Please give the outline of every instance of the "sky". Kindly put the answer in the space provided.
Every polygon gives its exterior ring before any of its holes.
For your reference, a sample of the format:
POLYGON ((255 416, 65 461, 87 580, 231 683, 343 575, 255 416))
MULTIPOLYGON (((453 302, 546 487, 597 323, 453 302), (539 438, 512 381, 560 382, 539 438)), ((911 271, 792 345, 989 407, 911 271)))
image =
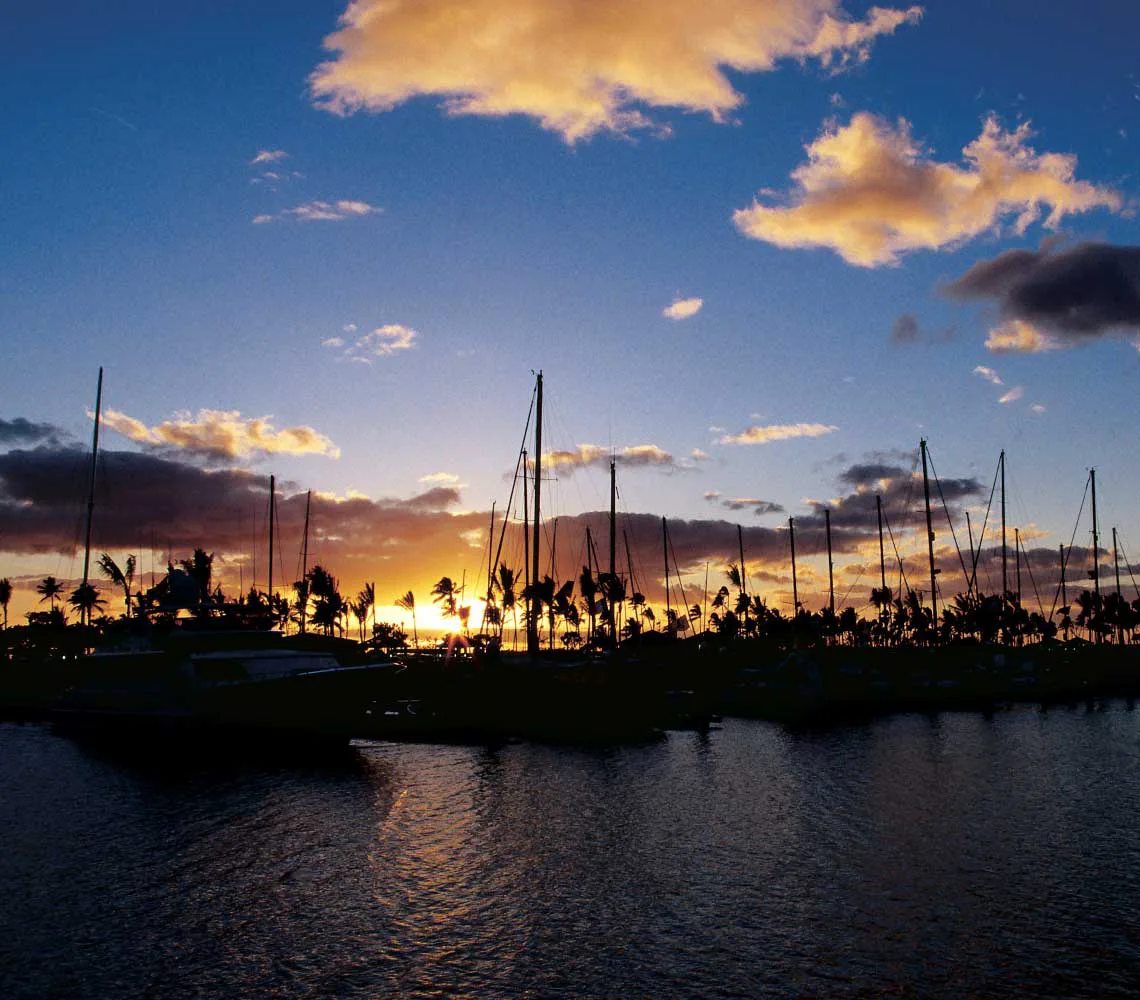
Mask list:
MULTIPOLYGON (((279 482, 278 584, 297 578, 306 493, 313 492, 309 561, 328 565, 348 593, 373 580, 382 606, 411 588, 429 620, 431 584, 446 574, 470 588, 485 577, 492 503, 502 524, 538 370, 545 380, 544 499, 544 560, 554 544, 560 577, 581 569, 588 522, 604 562, 609 459, 616 461, 623 570, 653 602, 665 600, 660 521, 665 516, 687 606, 721 585, 742 540, 750 586, 786 613, 792 608, 788 518, 795 518, 799 599, 812 609, 827 600, 823 509, 831 510, 837 602, 865 608, 880 571, 873 497, 880 495, 909 584, 927 591, 918 445, 929 441, 942 601, 954 593, 968 528, 978 535, 1004 449, 1009 533, 1017 526, 1044 591, 1056 577, 1059 545, 1091 545, 1087 473, 1096 468, 1103 565, 1140 551, 1140 450, 1133 446, 1140 357, 1140 249, 1135 234, 1140 142, 1140 6, 1118 0, 872 6, 835 0, 399 0, 161 5, 127 1, 10 8, 0 19, 0 82, 8 99, 0 124, 0 574, 13 580, 12 616, 38 607, 34 586, 46 574, 78 582, 97 371, 105 369, 93 545, 150 572, 202 545, 227 590, 266 585, 268 475, 279 482)), ((503 556, 522 571, 515 528, 503 556)), ((995 590, 993 558, 984 558, 983 583, 995 590)), ((983 545, 996 544, 992 507, 983 545)))

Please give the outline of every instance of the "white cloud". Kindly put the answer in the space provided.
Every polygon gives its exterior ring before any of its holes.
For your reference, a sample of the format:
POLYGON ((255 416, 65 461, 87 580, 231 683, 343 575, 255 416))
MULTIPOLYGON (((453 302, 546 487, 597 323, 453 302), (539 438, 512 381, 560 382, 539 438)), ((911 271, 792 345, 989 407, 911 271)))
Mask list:
POLYGON ((978 375, 987 381, 997 386, 1004 385, 999 375, 994 369, 984 366, 979 365, 973 369, 973 373, 978 375))
POLYGON ((1008 404, 1020 400, 1024 393, 1023 386, 1015 386, 1002 395, 998 401, 1001 404, 1008 404))
POLYGON ((838 0, 718 0, 700 5, 689 0, 616 0, 570 3, 560 0, 465 0, 353 0, 341 16, 338 30, 323 42, 334 57, 318 66, 309 79, 316 103, 339 115, 361 110, 385 112, 419 95, 436 96, 450 115, 527 115, 571 143, 604 131, 621 134, 641 129, 662 129, 647 112, 660 107, 707 113, 717 121, 726 120, 743 101, 725 71, 744 73, 771 71, 779 61, 813 58, 833 69, 865 61, 875 39, 919 20, 921 8, 871 8, 865 20, 853 21, 838 0))
POLYGON ((438 472, 423 476, 419 480, 420 483, 430 485, 457 485, 460 481, 460 477, 454 474, 445 472, 438 472))
POLYGON ((677 321, 689 318, 699 312, 703 306, 703 300, 697 296, 683 299, 677 298, 661 312, 664 317, 677 321))
POLYGON ((259 165, 273 163, 281 160, 285 158, 289 155, 286 151, 278 149, 279 150, 260 150, 250 162, 250 165, 259 165))
POLYGON ((413 349, 418 335, 417 331, 400 324, 387 324, 359 337, 347 353, 362 360, 374 357, 388 356, 398 351, 413 349))
POLYGON ((1045 413, 1047 408, 1044 404, 1035 403, 1030 406, 1030 410, 1034 413, 1039 415, 1045 413))
POLYGON ((332 337, 325 338, 321 340, 321 346, 338 348, 343 346, 345 342, 343 338, 338 336, 330 336, 332 337))
POLYGON ((718 444, 763 444, 775 441, 807 437, 818 437, 840 430, 837 426, 818 423, 800 423, 787 425, 752 426, 737 434, 726 434, 718 439, 718 444))
POLYGON ((316 200, 272 214, 261 214, 254 217, 253 222, 259 224, 286 219, 294 219, 298 221, 341 221, 346 219, 381 213, 382 209, 363 201, 342 199, 334 202, 316 200))
POLYGON ((733 213, 734 224, 744 235, 785 248, 829 247, 849 263, 867 267, 897 263, 903 253, 914 250, 952 248, 1009 220, 1018 235, 1041 218, 1044 206, 1050 206, 1043 225, 1054 229, 1066 215, 1101 207, 1117 210, 1123 205, 1118 193, 1075 179, 1076 157, 1064 153, 1038 153, 1029 146, 1029 122, 1008 133, 993 116, 986 121, 980 136, 963 148, 964 165, 936 161, 912 136, 909 123, 901 118, 896 125, 864 111, 854 115, 847 126, 831 123, 806 149, 808 160, 792 172, 793 189, 784 205, 756 202, 733 213))

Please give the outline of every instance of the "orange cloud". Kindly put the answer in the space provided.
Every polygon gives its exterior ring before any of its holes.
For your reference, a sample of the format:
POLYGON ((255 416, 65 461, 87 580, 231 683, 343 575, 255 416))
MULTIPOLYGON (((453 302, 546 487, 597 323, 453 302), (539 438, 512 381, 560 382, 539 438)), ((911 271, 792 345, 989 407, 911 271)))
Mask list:
POLYGON ((616 464, 627 467, 642 467, 653 466, 674 469, 680 467, 672 455, 655 445, 649 444, 630 446, 615 450, 593 444, 585 443, 576 446, 575 450, 558 450, 543 454, 543 463, 548 469, 572 472, 577 468, 590 467, 607 467, 612 455, 616 464))
POLYGON ((763 444, 779 440, 785 440, 806 437, 819 437, 838 430, 837 426, 818 423, 801 423, 788 425, 751 426, 737 434, 727 434, 717 439, 719 444, 763 444))
POLYGON ((984 346, 993 353, 1038 353, 1059 348, 1063 346, 1055 339, 1024 320, 1011 319, 994 328, 989 333, 984 346))
POLYGON ((297 455, 316 454, 338 459, 340 451, 328 437, 307 426, 275 429, 269 416, 242 419, 239 411, 222 411, 203 409, 193 419, 187 412, 153 427, 123 413, 113 410, 104 411, 102 424, 139 443, 169 447, 212 458, 248 458, 255 455, 273 453, 297 455))
POLYGON ((830 247, 849 263, 867 267, 896 263, 907 250, 951 248, 984 232, 996 229, 1012 215, 1012 229, 1020 234, 1041 217, 1043 206, 1050 206, 1043 225, 1054 229, 1066 215, 1101 207, 1118 210, 1123 203, 1116 192, 1074 179, 1077 158, 1062 153, 1038 153, 1026 143, 1031 135, 1028 122, 1008 133, 993 116, 987 120, 979 137, 963 148, 964 165, 934 161, 912 136, 909 123, 901 118, 896 126, 870 113, 857 113, 846 126, 831 125, 805 149, 809 160, 791 173, 795 186, 785 206, 754 203, 733 213, 734 222, 743 235, 787 248, 830 247))
POLYGON ((722 121, 744 101, 724 71, 769 72, 779 60, 815 58, 832 69, 866 60, 874 40, 920 18, 922 8, 871 8, 865 21, 852 21, 837 0, 719 0, 709 5, 686 0, 609 0, 603 3, 556 0, 471 0, 459 6, 450 0, 352 0, 324 45, 335 55, 311 73, 310 84, 316 104, 338 114, 387 111, 420 94, 438 97, 449 115, 527 115, 571 143, 601 132, 624 133, 657 126, 644 109, 672 108, 705 113, 722 121))
POLYGON ((684 298, 677 298, 661 312, 664 317, 677 321, 689 318, 699 312, 703 306, 703 299, 697 297, 684 298))

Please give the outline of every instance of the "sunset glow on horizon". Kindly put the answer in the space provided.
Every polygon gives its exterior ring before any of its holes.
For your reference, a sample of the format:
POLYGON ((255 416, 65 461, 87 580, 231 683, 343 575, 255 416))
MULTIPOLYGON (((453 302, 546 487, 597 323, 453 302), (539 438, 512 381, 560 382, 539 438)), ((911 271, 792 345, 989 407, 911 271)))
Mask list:
MULTIPOLYGON (((13 10, 1 47, 10 111, 0 125, 4 395, 0 418, 0 577, 12 580, 11 623, 43 607, 35 586, 50 573, 73 588, 80 578, 96 373, 105 370, 92 548, 138 559, 140 586, 201 546, 227 595, 268 586, 268 476, 276 475, 275 590, 299 578, 306 503, 312 508, 307 564, 327 566, 348 598, 374 582, 380 620, 412 625, 396 598, 412 590, 423 636, 456 627, 431 598, 441 576, 462 584, 474 631, 505 519, 500 561, 524 575, 520 446, 533 458, 533 373, 545 373, 542 571, 565 581, 607 567, 611 461, 617 477, 616 568, 657 610, 707 605, 743 552, 749 590, 789 614, 794 529, 798 599, 812 611, 828 603, 825 509, 831 522, 836 604, 866 611, 880 572, 875 496, 887 514, 887 582, 928 592, 919 439, 929 442, 941 602, 953 598, 989 510, 979 574, 995 590, 995 464, 1005 451, 1010 545, 1015 524, 1047 611, 1058 578, 1060 546, 1090 547, 1088 469, 1097 469, 1101 566, 1120 565, 1129 593, 1140 570, 1140 450, 1133 447, 1140 355, 1140 242, 1136 235, 1140 78, 1133 50, 1140 10, 1117 4, 924 5, 807 0, 618 0, 604 5, 543 0, 368 0, 175 10, 129 1, 111 9, 13 10)), ((93 572, 110 613, 121 611, 122 592, 93 572)))

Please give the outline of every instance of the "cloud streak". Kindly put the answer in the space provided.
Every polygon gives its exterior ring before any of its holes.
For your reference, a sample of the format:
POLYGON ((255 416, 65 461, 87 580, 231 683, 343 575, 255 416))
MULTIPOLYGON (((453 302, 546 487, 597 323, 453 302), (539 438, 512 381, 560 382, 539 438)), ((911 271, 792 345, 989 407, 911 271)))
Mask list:
POLYGON ((979 365, 973 369, 973 373, 984 379, 994 385, 999 386, 1004 384, 999 374, 993 369, 986 366, 979 365))
POLYGON ((732 511, 750 510, 757 516, 775 513, 785 513, 785 508, 781 505, 772 501, 755 498, 729 498, 720 500, 721 506, 732 511))
POLYGON ((295 455, 314 454, 338 458, 341 452, 328 437, 307 426, 275 429, 269 416, 242 419, 239 411, 225 411, 201 409, 194 418, 187 412, 152 427, 137 419, 115 410, 106 410, 101 418, 104 426, 142 444, 175 449, 213 460, 247 459, 268 454, 284 454, 295 455))
POLYGON ((286 151, 278 149, 276 150, 260 150, 249 163, 252 166, 258 166, 270 164, 277 162, 285 158, 289 155, 286 151))
POLYGON ((839 430, 838 426, 819 423, 800 423, 796 424, 757 426, 753 425, 736 434, 725 434, 717 439, 717 444, 742 445, 765 444, 772 442, 807 437, 812 438, 822 436, 839 430))
POLYGON ((832 123, 806 149, 808 160, 792 172, 793 188, 780 205, 759 201, 734 213, 733 221, 743 235, 785 248, 829 247, 850 264, 867 267, 897 263, 909 251, 953 248, 987 231, 996 231, 1009 221, 1013 231, 1021 235, 1049 209, 1042 224, 1054 230, 1065 216, 1100 207, 1118 211, 1123 205, 1118 193, 1075 179, 1076 157, 1052 152, 1038 154, 1028 143, 1032 134, 1028 122, 1009 132, 993 117, 987 119, 980 136, 963 148, 963 164, 935 161, 913 136, 905 118, 895 123, 861 111, 846 126, 832 123))
POLYGON ((571 474, 579 468, 608 468, 611 456, 617 466, 628 468, 656 467, 676 470, 683 468, 670 453, 652 444, 628 446, 615 450, 592 444, 584 443, 576 446, 575 450, 555 450, 543 454, 543 463, 547 469, 571 474))
POLYGON ((852 20, 838 0, 720 0, 713 4, 694 4, 687 0, 611 0, 605 3, 568 3, 563 0, 472 0, 460 6, 448 0, 352 0, 324 45, 333 55, 310 75, 311 94, 317 105, 342 116, 358 111, 386 112, 419 95, 438 98, 449 115, 528 116, 571 143, 604 132, 623 134, 661 127, 648 111, 669 108, 708 114, 723 122, 744 102, 725 71, 748 73, 771 71, 781 61, 815 59, 832 71, 867 60, 873 41, 921 18, 921 8, 872 8, 863 21, 852 20))
POLYGON ((316 200, 272 214, 261 214, 254 216, 253 223, 258 225, 283 220, 293 220, 302 222, 321 221, 340 221, 379 213, 383 210, 364 201, 343 199, 332 202, 316 200))

